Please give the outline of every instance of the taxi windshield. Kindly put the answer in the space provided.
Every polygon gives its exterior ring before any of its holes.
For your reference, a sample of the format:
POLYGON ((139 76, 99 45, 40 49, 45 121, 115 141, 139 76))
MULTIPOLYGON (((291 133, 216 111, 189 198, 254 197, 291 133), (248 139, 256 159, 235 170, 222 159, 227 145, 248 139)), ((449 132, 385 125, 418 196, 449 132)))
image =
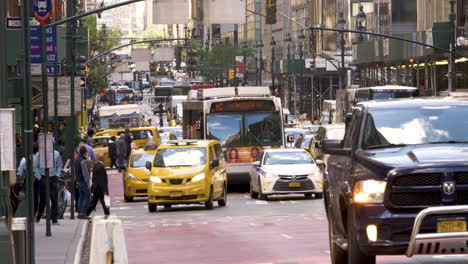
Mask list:
POLYGON ((271 152, 267 153, 265 159, 264 164, 267 165, 273 165, 294 164, 313 164, 313 161, 311 157, 307 152, 301 152, 303 151, 299 152, 271 152))
POLYGON ((206 161, 206 149, 202 147, 185 147, 181 148, 173 148, 161 149, 157 152, 154 163, 154 167, 181 167, 198 166, 205 165, 206 161))
POLYGON ((132 155, 131 160, 130 166, 133 168, 136 168, 145 167, 147 161, 151 161, 154 156, 154 153, 146 153, 142 154, 132 155))

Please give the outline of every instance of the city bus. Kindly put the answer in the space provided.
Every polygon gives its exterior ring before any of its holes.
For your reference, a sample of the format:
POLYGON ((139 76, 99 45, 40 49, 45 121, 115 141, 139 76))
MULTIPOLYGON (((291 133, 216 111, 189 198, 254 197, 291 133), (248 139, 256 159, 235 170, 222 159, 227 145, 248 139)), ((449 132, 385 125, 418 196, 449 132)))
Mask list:
POLYGON ((110 106, 111 105, 119 105, 130 104, 134 104, 135 102, 134 90, 131 89, 127 86, 119 86, 109 89, 106 95, 106 99, 108 100, 110 106))
POLYGON ((279 98, 272 96, 268 87, 228 87, 226 88, 219 88, 203 89, 189 93, 187 101, 182 103, 183 109, 183 137, 189 139, 211 139, 220 141, 226 158, 229 184, 240 184, 249 183, 249 170, 253 161, 257 160, 259 153, 264 149, 284 147, 284 133, 281 103, 279 98))

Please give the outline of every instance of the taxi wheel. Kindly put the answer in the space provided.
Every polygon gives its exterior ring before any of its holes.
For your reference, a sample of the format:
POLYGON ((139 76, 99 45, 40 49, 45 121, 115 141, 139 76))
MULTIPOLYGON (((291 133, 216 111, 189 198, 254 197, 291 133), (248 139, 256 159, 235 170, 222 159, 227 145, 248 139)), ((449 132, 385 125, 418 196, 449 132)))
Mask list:
POLYGON ((133 202, 134 200, 134 198, 133 197, 129 197, 125 196, 124 198, 125 202, 133 202))
POLYGON ((259 199, 262 200, 267 200, 268 198, 268 196, 267 195, 262 193, 262 186, 260 184, 261 182, 259 178, 259 188, 260 186, 259 191, 259 199))
POLYGON ((208 199, 205 203, 205 208, 209 210, 213 209, 214 205, 213 200, 213 189, 211 186, 210 190, 210 194, 208 199))
POLYGON ((165 208, 169 209, 169 207, 170 209, 172 205, 170 204, 165 204, 164 207, 165 208))
POLYGON ((253 199, 257 199, 259 194, 257 193, 259 192, 255 192, 253 188, 252 184, 250 184, 250 197, 253 199))
POLYGON ((149 212, 156 212, 157 210, 157 204, 153 203, 148 203, 148 208, 149 212))
POLYGON ((218 206, 222 207, 225 206, 226 206, 227 202, 227 190, 226 183, 223 188, 223 194, 219 200, 216 202, 218 202, 218 206))

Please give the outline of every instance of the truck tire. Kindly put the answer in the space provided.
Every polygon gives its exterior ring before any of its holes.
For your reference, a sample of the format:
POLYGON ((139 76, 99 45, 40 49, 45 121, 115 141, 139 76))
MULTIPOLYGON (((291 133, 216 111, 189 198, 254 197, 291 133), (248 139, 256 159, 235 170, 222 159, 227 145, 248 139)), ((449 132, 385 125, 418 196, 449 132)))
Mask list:
POLYGON ((328 219, 329 240, 330 255, 332 264, 348 264, 348 257, 347 252, 335 243, 334 244, 333 239, 335 231, 335 227, 334 220, 329 218, 328 219))
POLYGON ((369 256, 363 253, 360 248, 357 239, 357 231, 355 227, 356 223, 354 221, 355 218, 353 209, 349 209, 347 215, 347 229, 348 235, 347 233, 348 239, 348 264, 376 264, 376 256, 369 256))

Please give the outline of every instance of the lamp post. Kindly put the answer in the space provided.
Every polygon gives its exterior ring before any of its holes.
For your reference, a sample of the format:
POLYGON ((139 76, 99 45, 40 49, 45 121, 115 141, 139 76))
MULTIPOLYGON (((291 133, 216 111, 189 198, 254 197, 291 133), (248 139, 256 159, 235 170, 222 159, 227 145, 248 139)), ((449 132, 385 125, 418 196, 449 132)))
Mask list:
POLYGON ((259 56, 257 59, 257 86, 261 86, 262 84, 261 78, 262 70, 262 64, 263 50, 264 44, 263 46, 262 40, 259 40, 256 47, 257 47, 258 55, 259 56))
MULTIPOLYGON (((366 29, 366 15, 364 11, 363 12, 363 7, 361 4, 359 7, 359 11, 356 17, 356 29, 359 31, 365 31, 366 29)), ((359 33, 358 37, 358 41, 364 41, 364 37, 362 33, 359 33)))
MULTIPOLYGON (((451 27, 453 31, 450 37, 450 51, 454 52, 455 51, 456 41, 456 17, 455 8, 456 0, 449 0, 450 5, 451 7, 451 11, 449 15, 449 19, 451 27)), ((448 85, 449 91, 455 92, 457 84, 456 73, 455 57, 452 52, 451 54, 450 52, 449 59, 449 72, 448 85)))
POLYGON ((244 86, 247 86, 247 49, 248 49, 246 41, 244 41, 243 44, 242 49, 243 55, 244 73, 243 78, 243 82, 244 86))
MULTIPOLYGON (((272 86, 272 90, 274 94, 276 92, 275 81, 275 49, 276 43, 274 38, 272 34, 272 39, 270 43, 271 51, 271 70, 272 86)), ((280 97, 281 99, 281 95, 279 91, 278 90, 278 94, 280 97)))
MULTIPOLYGON (((303 72, 303 68, 305 64, 303 63, 304 55, 303 49, 304 47, 303 43, 305 39, 305 35, 303 34, 303 30, 301 30, 301 32, 297 37, 297 39, 299 43, 299 57, 301 64, 300 68, 299 85, 299 92, 301 96, 304 92, 303 81, 302 76, 303 72)), ((302 98, 302 96, 299 97, 302 98)), ((303 102, 303 100, 300 101, 303 102)))
POLYGON ((291 113, 292 94, 292 91, 290 83, 290 75, 289 70, 291 55, 291 50, 290 52, 291 46, 291 42, 292 40, 289 32, 288 32, 285 39, 284 40, 287 44, 287 57, 288 61, 287 66, 288 69, 287 74, 287 78, 288 94, 288 98, 287 103, 288 101, 288 109, 291 113))
MULTIPOLYGON (((340 89, 345 89, 346 86, 345 81, 345 52, 344 54, 345 47, 344 32, 340 32, 340 38, 341 58, 341 63, 339 80, 340 84, 340 89)), ((346 25, 346 21, 344 18, 343 11, 341 11, 340 13, 339 11, 339 16, 337 22, 337 27, 341 29, 344 29, 346 25)))

